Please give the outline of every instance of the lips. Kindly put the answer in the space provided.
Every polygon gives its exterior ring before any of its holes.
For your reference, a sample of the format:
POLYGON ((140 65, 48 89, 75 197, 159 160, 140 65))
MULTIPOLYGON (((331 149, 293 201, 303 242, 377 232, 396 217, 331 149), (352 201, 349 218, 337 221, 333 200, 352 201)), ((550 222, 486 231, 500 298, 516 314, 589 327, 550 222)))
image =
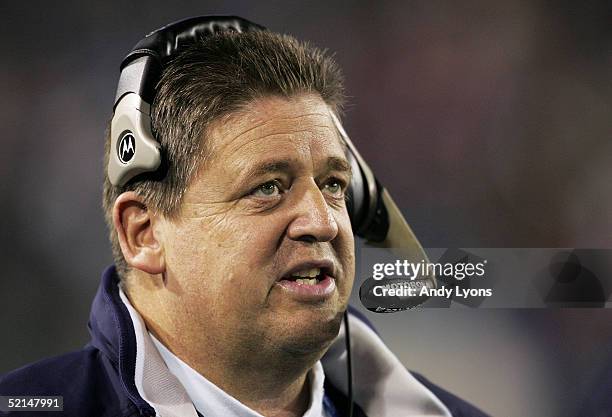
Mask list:
POLYGON ((275 284, 277 286, 288 295, 296 299, 303 301, 319 301, 330 297, 336 288, 334 264, 328 260, 316 260, 297 263, 286 270, 275 284))

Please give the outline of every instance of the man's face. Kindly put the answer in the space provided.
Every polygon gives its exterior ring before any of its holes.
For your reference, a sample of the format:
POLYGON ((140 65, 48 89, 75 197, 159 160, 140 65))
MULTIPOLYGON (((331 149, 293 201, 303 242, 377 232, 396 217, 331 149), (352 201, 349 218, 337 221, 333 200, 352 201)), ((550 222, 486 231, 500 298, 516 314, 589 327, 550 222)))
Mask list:
POLYGON ((242 112, 217 122, 207 134, 209 156, 187 190, 179 218, 163 222, 164 250, 167 286, 175 298, 171 308, 176 319, 174 325, 185 334, 204 333, 209 341, 233 349, 246 344, 256 348, 308 353, 322 349, 337 335, 342 314, 347 305, 354 278, 354 242, 343 194, 350 181, 350 169, 328 107, 317 95, 302 95, 289 99, 270 97, 259 99, 242 112))

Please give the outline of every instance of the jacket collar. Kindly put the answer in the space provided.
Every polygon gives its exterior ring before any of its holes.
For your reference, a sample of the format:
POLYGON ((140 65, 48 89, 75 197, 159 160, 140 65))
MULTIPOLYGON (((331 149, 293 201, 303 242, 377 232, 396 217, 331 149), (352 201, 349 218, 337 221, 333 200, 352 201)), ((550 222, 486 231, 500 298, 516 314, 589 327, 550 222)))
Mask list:
POLYGON ((120 298, 118 285, 120 281, 114 265, 104 271, 101 282, 93 301, 88 325, 91 338, 90 344, 98 349, 117 367, 121 384, 130 400, 135 404, 143 416, 155 416, 155 411, 139 394, 134 380, 137 347, 134 329, 128 310, 120 298))

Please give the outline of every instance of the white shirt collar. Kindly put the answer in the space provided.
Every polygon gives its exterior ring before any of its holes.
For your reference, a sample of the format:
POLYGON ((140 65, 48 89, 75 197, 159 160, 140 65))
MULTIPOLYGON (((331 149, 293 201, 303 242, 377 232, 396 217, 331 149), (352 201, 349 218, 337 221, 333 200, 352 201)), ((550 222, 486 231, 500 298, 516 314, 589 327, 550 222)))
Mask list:
MULTIPOLYGON (((198 412, 204 416, 253 417, 262 417, 262 415, 251 409, 215 385, 175 355, 151 334, 148 333, 171 373, 180 381, 198 412)), ((309 408, 302 417, 319 417, 324 416, 323 412, 324 374, 323 368, 319 360, 308 373, 307 382, 310 387, 310 399, 309 408)))

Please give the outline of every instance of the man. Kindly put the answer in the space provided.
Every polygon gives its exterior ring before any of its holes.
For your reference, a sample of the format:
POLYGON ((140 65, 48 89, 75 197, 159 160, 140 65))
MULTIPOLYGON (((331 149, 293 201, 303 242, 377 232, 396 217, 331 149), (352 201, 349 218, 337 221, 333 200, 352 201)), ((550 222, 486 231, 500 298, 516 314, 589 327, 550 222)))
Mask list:
MULTIPOLYGON (((342 80, 337 65, 319 49, 256 27, 249 30, 212 30, 164 62, 150 111, 152 132, 159 143, 160 160, 146 169, 124 170, 145 145, 154 154, 159 145, 135 136, 148 134, 141 125, 124 130, 122 97, 138 101, 137 121, 149 112, 131 92, 118 95, 114 118, 105 147, 109 174, 104 185, 104 205, 116 264, 105 272, 90 315, 91 342, 81 351, 36 363, 1 377, 0 395, 62 395, 64 415, 75 416, 347 416, 384 416, 417 415, 440 416, 482 416, 478 410, 405 370, 368 325, 357 316, 350 315, 355 384, 347 382, 347 354, 342 323, 355 275, 354 240, 345 198, 353 173, 338 118, 342 107, 342 80), (112 168, 116 151, 120 162, 112 168)), ((134 48, 138 54, 150 54, 148 48, 134 48)))

